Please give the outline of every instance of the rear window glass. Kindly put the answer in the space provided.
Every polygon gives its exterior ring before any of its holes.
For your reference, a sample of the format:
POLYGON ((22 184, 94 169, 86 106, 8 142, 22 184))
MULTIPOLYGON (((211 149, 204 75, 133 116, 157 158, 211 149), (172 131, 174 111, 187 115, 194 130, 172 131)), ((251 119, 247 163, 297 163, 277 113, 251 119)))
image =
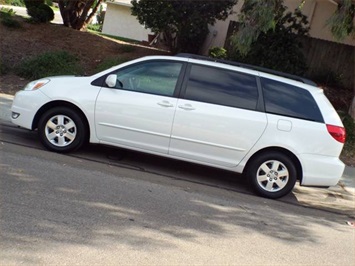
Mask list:
POLYGON ((265 78, 261 78, 265 102, 265 108, 267 113, 275 114, 297 118, 313 121, 322 122, 324 121, 318 106, 309 91, 303 89, 292 85, 265 78))

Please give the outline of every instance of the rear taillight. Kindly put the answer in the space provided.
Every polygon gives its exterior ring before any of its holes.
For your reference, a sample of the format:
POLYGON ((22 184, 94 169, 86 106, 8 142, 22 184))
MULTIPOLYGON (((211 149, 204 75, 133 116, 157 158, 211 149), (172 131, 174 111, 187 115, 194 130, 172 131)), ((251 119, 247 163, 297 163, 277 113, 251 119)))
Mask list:
POLYGON ((329 133, 333 138, 339 142, 344 143, 345 143, 346 137, 346 132, 344 128, 342 127, 331 125, 326 125, 329 133))

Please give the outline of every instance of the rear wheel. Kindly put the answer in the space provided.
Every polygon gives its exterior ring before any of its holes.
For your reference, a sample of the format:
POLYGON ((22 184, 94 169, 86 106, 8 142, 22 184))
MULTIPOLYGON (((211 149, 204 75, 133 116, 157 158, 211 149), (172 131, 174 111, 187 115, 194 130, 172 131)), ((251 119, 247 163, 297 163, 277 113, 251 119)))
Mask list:
POLYGON ((49 110, 43 114, 39 121, 38 129, 39 137, 43 145, 48 149, 57 152, 68 152, 76 150, 80 148, 84 143, 86 138, 85 125, 81 116, 71 109, 66 107, 56 107, 49 110))
POLYGON ((263 153, 254 158, 248 167, 247 172, 247 176, 250 183, 255 192, 261 196, 274 199, 279 198, 288 194, 293 188, 296 182, 297 178, 297 173, 296 168, 293 162, 290 158, 283 154, 278 152, 266 152, 268 153, 263 153))

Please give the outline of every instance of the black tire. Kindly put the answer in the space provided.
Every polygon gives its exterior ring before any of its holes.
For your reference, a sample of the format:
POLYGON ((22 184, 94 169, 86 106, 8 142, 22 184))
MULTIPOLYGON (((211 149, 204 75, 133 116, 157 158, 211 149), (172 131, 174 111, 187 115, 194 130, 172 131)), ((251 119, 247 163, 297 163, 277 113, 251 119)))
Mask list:
POLYGON ((78 113, 71 109, 67 107, 56 107, 49 110, 42 115, 39 121, 38 128, 38 132, 41 143, 49 150, 57 152, 64 153, 74 151, 82 147, 86 140, 87 132, 85 124, 83 119, 78 113))
POLYGON ((276 199, 284 196, 291 192, 296 183, 297 177, 297 171, 295 166, 292 160, 287 156, 279 152, 266 152, 260 154, 253 158, 251 162, 248 166, 246 173, 248 180, 253 190, 259 195, 267 198, 276 199))

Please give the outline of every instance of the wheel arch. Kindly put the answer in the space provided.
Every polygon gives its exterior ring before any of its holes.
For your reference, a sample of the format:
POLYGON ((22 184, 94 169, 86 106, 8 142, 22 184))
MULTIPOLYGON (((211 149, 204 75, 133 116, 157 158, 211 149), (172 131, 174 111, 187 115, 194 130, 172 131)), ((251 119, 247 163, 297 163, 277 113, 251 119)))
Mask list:
POLYGON ((255 158, 261 154, 263 153, 274 152, 278 152, 283 154, 291 159, 294 164, 296 168, 297 174, 297 181, 298 179, 301 183, 302 181, 303 175, 303 171, 301 163, 295 154, 288 150, 284 148, 278 147, 268 147, 260 150, 253 154, 249 159, 245 167, 244 166, 243 174, 246 172, 250 164, 253 160, 255 158))
POLYGON ((37 112, 33 120, 32 125, 32 130, 38 128, 38 124, 41 117, 44 113, 53 108, 58 107, 66 107, 71 109, 74 111, 82 118, 88 133, 87 135, 87 139, 89 139, 91 134, 90 129, 89 122, 86 116, 82 110, 77 106, 69 102, 63 101, 53 101, 48 103, 47 103, 40 108, 37 112))

